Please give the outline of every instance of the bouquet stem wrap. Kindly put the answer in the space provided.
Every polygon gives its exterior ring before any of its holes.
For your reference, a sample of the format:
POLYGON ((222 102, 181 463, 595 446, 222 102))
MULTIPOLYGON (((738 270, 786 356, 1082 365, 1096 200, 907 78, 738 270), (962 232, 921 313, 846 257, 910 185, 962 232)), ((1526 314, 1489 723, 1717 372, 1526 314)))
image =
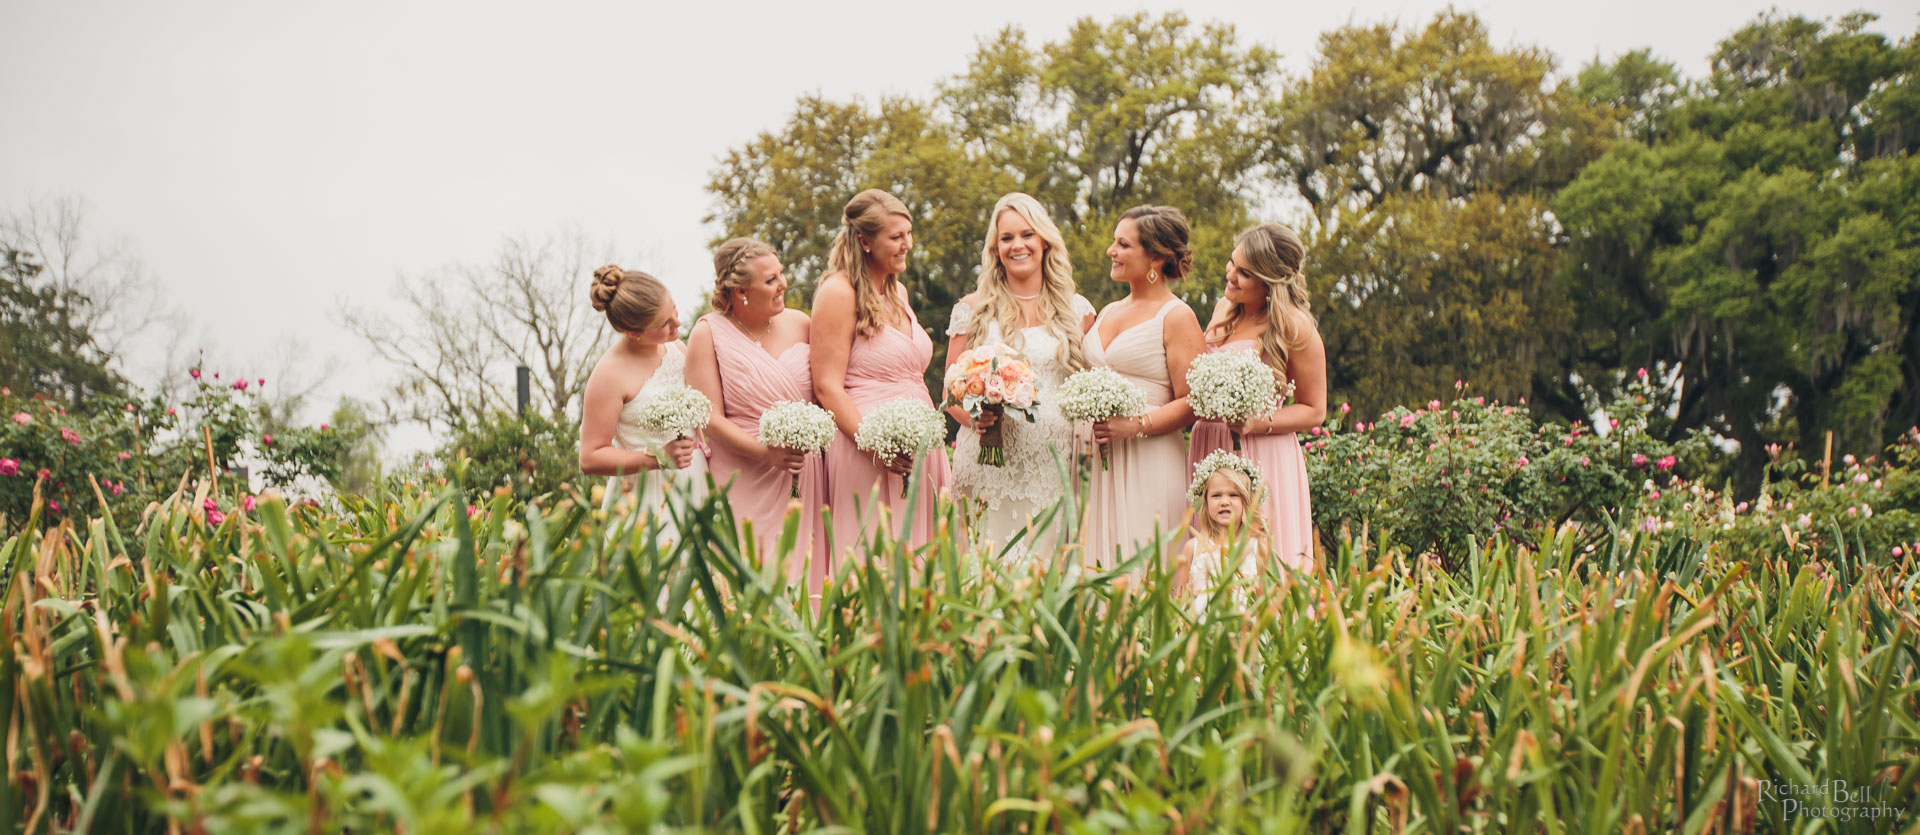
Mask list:
POLYGON ((1005 418, 1004 407, 995 404, 982 406, 982 414, 992 414, 997 418, 992 424, 984 429, 980 437, 980 446, 977 458, 978 463, 996 466, 1004 466, 1006 461, 1003 427, 1005 418))

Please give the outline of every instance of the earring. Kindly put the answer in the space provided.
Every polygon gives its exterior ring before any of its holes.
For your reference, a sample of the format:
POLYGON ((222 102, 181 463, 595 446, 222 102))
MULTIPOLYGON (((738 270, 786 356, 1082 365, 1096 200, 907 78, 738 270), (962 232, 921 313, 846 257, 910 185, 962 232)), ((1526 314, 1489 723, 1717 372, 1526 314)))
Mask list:
POLYGON ((1157 272, 1150 270, 1149 277, 1150 283, 1157 283, 1158 279, 1157 272))

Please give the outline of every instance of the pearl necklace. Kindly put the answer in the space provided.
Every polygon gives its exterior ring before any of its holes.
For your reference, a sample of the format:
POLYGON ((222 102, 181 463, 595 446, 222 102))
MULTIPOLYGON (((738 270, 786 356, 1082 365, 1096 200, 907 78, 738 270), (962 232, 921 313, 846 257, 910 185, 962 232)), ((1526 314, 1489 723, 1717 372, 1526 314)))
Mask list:
POLYGON ((1043 295, 1038 293, 1030 296, 1024 296, 1013 293, 1013 297, 1021 301, 1031 301, 1039 299, 1043 295))

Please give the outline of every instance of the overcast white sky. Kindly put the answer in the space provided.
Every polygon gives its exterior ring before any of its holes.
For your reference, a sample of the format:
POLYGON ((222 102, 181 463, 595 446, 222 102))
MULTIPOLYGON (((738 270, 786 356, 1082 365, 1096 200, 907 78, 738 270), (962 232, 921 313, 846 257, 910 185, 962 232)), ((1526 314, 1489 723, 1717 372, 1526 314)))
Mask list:
MULTIPOLYGON (((1015 23, 1036 43, 1060 37, 1077 17, 1180 10, 1197 20, 1232 22, 1244 40, 1276 48, 1292 71, 1306 67, 1318 33, 1350 21, 1423 23, 1446 4, 1428 1, 1107 3, 1087 2, 616 3, 222 2, 0 2, 0 210, 19 211, 29 197, 76 196, 89 202, 91 233, 123 239, 182 305, 218 356, 264 360, 291 336, 344 368, 316 406, 322 418, 338 393, 376 394, 386 373, 332 317, 340 302, 379 305, 399 274, 416 274, 455 260, 484 261, 506 234, 542 235, 573 225, 654 261, 638 265, 666 278, 687 308, 709 280, 706 176, 724 152, 785 121, 797 96, 811 91, 838 98, 927 93, 937 81, 964 69, 977 39, 1015 23)), ((1556 53, 1564 69, 1643 45, 1699 76, 1714 43, 1773 4, 1762 2, 1627 0, 1609 3, 1485 0, 1456 5, 1482 14, 1499 42, 1539 44, 1556 53)), ((1916 0, 1805 0, 1782 9, 1821 18, 1861 9, 1881 14, 1877 29, 1898 36, 1915 31, 1916 0)))

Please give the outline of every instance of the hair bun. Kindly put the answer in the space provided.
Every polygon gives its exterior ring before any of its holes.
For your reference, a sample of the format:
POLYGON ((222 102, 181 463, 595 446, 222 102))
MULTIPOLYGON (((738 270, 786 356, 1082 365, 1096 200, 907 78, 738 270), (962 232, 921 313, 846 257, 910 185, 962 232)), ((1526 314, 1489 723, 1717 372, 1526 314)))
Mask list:
POLYGON ((590 288, 590 298, 592 306, 596 311, 605 311, 619 288, 624 272, 619 266, 610 264, 594 270, 593 282, 590 288))

